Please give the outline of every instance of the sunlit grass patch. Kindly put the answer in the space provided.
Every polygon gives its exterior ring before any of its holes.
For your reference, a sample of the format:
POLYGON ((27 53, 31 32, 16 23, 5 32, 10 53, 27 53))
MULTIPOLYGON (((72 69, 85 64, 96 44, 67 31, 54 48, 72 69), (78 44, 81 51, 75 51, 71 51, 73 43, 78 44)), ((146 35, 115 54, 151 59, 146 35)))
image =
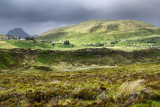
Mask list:
POLYGON ((117 91, 118 91, 115 97, 115 98, 119 98, 117 97, 123 98, 127 97, 132 94, 138 94, 140 91, 141 90, 143 89, 143 86, 140 84, 145 80, 141 79, 143 80, 139 80, 128 82, 126 82, 121 85, 117 91))

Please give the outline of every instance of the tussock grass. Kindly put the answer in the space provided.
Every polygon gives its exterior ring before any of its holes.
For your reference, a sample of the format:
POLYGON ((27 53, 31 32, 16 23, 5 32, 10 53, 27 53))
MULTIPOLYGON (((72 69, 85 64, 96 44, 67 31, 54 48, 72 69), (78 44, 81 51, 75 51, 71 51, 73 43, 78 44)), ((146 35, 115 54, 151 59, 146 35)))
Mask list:
POLYGON ((141 83, 145 80, 142 79, 139 79, 139 80, 128 82, 123 83, 119 88, 117 91, 118 91, 115 96, 115 98, 119 98, 117 97, 123 98, 127 97, 132 94, 138 94, 139 91, 140 93, 140 89, 141 91, 143 87, 141 83))

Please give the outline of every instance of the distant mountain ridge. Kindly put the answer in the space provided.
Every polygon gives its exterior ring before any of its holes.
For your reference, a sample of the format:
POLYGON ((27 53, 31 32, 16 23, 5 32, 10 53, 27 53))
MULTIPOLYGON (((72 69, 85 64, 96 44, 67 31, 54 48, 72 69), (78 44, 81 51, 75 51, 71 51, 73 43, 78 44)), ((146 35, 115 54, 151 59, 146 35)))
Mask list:
POLYGON ((30 37, 30 35, 25 32, 22 28, 14 28, 14 29, 7 31, 9 32, 5 35, 10 35, 19 37, 19 36, 23 38, 28 37, 30 37))

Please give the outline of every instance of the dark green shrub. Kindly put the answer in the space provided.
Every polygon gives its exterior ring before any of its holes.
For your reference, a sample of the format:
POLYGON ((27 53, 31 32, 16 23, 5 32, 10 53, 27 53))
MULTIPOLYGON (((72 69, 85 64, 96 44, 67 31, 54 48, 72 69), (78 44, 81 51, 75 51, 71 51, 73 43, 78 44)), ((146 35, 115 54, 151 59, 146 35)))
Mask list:
POLYGON ((34 66, 35 69, 45 71, 51 71, 53 70, 49 67, 45 66, 34 66))
POLYGON ((10 55, 7 53, 0 53, 0 68, 4 68, 8 66, 13 64, 13 62, 10 55))
POLYGON ((69 40, 67 40, 62 43, 65 45, 70 45, 70 44, 69 40))
POLYGON ((107 30, 111 31, 118 30, 119 26, 118 24, 112 24, 107 26, 107 30))
POLYGON ((94 26, 94 27, 90 29, 90 33, 94 32, 102 27, 102 25, 100 24, 96 26, 94 26))
POLYGON ((39 91, 32 92, 31 90, 26 93, 26 97, 29 101, 31 103, 35 103, 36 102, 41 103, 39 102, 43 103, 47 103, 52 97, 55 97, 61 94, 59 91, 49 91, 45 92, 39 91))
POLYGON ((26 40, 35 40, 34 37, 25 37, 26 40))
POLYGON ((94 90, 88 89, 84 89, 78 92, 79 93, 74 94, 74 98, 76 98, 86 100, 95 100, 98 94, 99 93, 94 90))

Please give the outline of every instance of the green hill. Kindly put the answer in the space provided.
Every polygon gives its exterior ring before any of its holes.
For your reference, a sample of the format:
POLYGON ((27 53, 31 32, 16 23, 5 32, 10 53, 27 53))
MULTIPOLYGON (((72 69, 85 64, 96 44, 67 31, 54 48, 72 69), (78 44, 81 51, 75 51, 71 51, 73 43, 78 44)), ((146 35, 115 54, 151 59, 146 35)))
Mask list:
POLYGON ((63 40, 68 40, 72 43, 76 45, 85 46, 83 45, 92 46, 96 46, 95 44, 99 43, 98 42, 104 46, 130 46, 135 45, 141 47, 139 46, 145 45, 149 45, 147 44, 151 42, 156 44, 153 45, 160 45, 159 43, 160 37, 160 28, 154 26, 150 24, 145 23, 140 21, 130 20, 122 20, 118 21, 110 20, 89 20, 91 21, 86 21, 72 26, 64 27, 59 28, 51 30, 40 35, 35 39, 42 40, 51 41, 51 40, 56 42, 60 40, 65 41, 63 40))

